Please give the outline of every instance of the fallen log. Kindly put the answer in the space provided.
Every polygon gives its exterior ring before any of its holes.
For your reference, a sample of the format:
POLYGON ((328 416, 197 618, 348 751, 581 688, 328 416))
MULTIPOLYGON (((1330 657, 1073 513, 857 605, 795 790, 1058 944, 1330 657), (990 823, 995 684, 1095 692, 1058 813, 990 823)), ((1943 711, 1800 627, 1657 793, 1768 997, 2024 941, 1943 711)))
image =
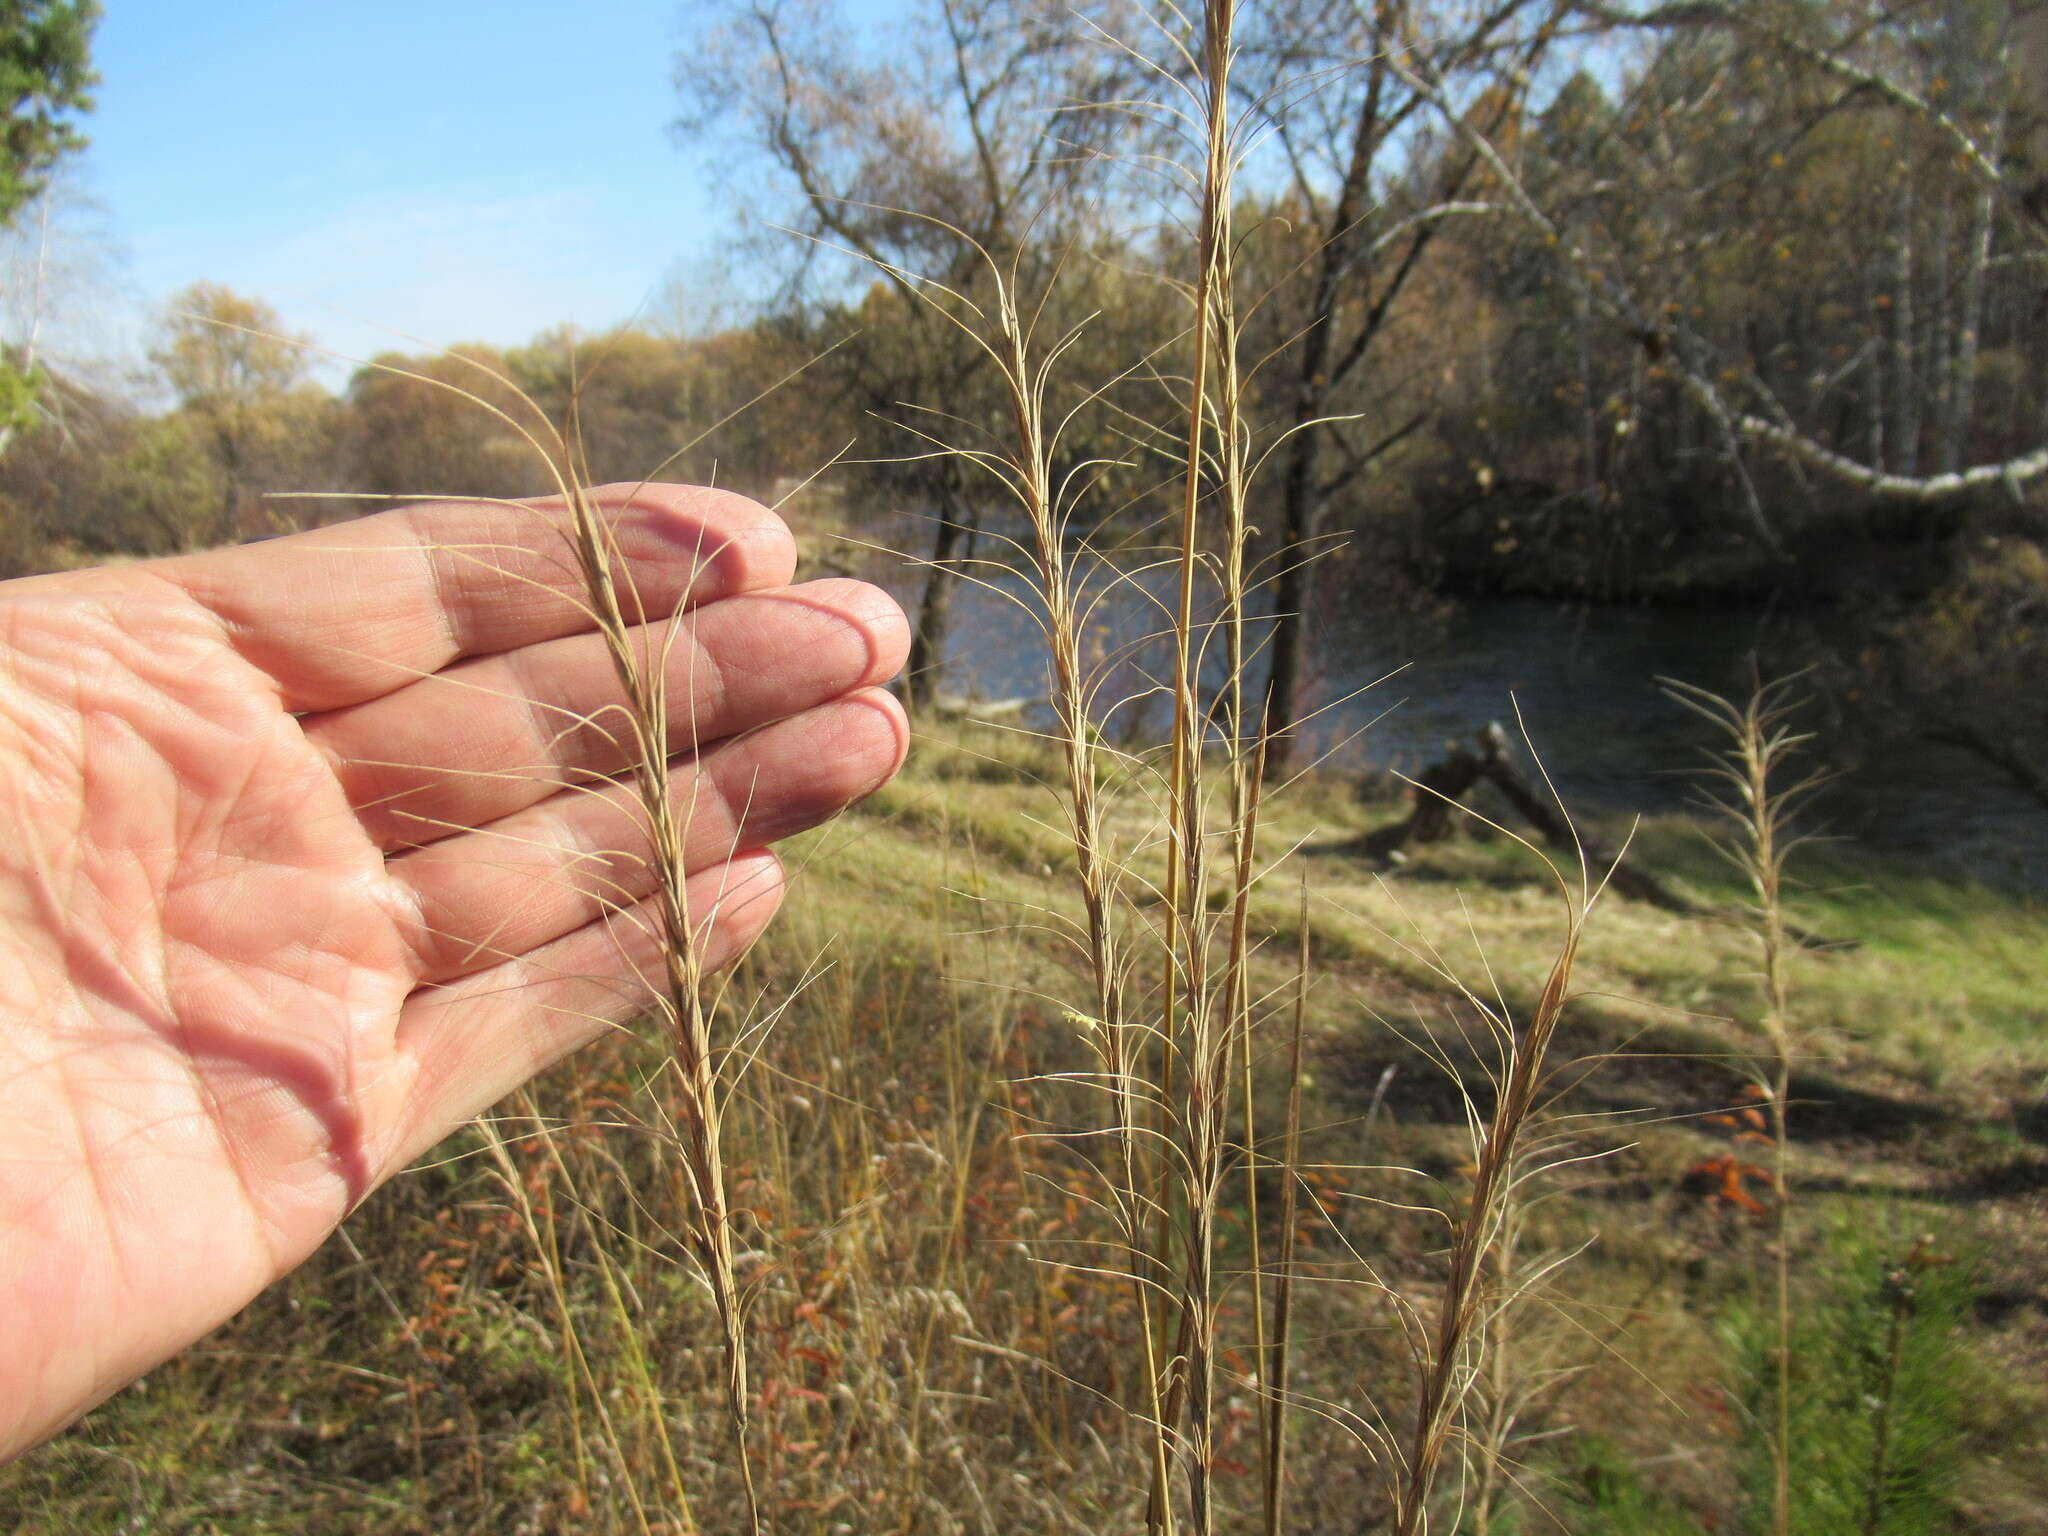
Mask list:
MULTIPOLYGON (((1412 782, 1410 814, 1402 821, 1373 831, 1332 850, 1360 855, 1384 863, 1400 862, 1407 844, 1441 841, 1451 833, 1453 812, 1480 783, 1491 783, 1544 844, 1584 861, 1595 886, 1604 881, 1620 894, 1679 916, 1727 918, 1730 914, 1694 900, 1639 863, 1625 862, 1621 852, 1573 824, 1547 792, 1539 792, 1512 758, 1509 736, 1499 722, 1491 722, 1475 736, 1477 751, 1449 743, 1444 759, 1425 768, 1412 782)), ((1858 941, 1832 939, 1787 925, 1787 935, 1808 948, 1842 950, 1856 948, 1858 941)))

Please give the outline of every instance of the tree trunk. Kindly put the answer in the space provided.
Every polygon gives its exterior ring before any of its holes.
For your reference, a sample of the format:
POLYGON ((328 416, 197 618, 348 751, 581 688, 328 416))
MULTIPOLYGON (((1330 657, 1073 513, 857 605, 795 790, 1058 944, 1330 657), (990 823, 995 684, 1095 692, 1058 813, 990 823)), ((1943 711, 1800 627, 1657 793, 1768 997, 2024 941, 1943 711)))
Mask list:
POLYGON ((1314 484, 1316 452, 1312 430, 1299 432, 1290 456, 1283 494, 1282 570, 1273 585, 1275 612, 1270 639, 1270 661, 1263 712, 1266 743, 1264 759, 1266 781, 1273 782, 1286 773, 1294 749, 1297 703, 1306 652, 1306 616, 1313 589, 1313 540, 1318 530, 1320 507, 1314 484))
POLYGON ((930 712, 943 672, 946 638, 958 568, 965 553, 962 546, 978 528, 978 510, 964 507, 950 490, 942 494, 934 539, 904 675, 904 702, 912 716, 930 712))
POLYGON ((1917 373, 1914 339, 1915 197, 1911 164, 1907 164, 1900 179, 1892 291, 1892 377, 1894 418, 1890 436, 1894 454, 1893 472, 1910 478, 1918 474, 1921 386, 1917 373))
POLYGON ((1581 420, 1582 488, 1589 508, 1596 504, 1601 474, 1599 413, 1595 398, 1591 297, 1582 281, 1573 283, 1580 416, 1581 420))
POLYGON ((1932 450, 1937 462, 1945 458, 1947 435, 1953 416, 1953 346, 1955 335, 1955 296, 1951 281, 1951 254, 1954 232, 1953 193, 1944 189, 1934 241, 1932 282, 1934 305, 1929 343, 1930 391, 1935 439, 1932 450))
POLYGON ((1961 286, 1960 307, 1951 364, 1953 381, 1948 392, 1948 417, 1944 428, 1941 473, 1954 473, 1965 461, 1975 409, 1974 388, 1984 304, 1985 277, 1989 256, 1994 207, 1992 190, 1986 187, 1973 201, 1963 257, 1965 265, 1961 286))
MULTIPOLYGON (((226 547, 239 543, 241 535, 240 501, 242 489, 242 461, 240 423, 220 422, 216 427, 216 437, 224 478, 222 501, 211 541, 212 547, 226 547)), ((228 407, 238 413, 239 408, 228 407)))
MULTIPOLYGON (((1403 28, 1394 9, 1376 10, 1369 85, 1352 126, 1345 174, 1328 212, 1307 311, 1287 426, 1292 433, 1282 496, 1280 572, 1271 584, 1274 613, 1263 715, 1265 781, 1276 782, 1288 773, 1297 744, 1297 696, 1303 679, 1308 604, 1313 596, 1315 545, 1334 488, 1317 474, 1326 418, 1337 388, 1366 360, 1391 311, 1441 227, 1440 217, 1426 217, 1415 224, 1385 281, 1374 287, 1370 264, 1378 247, 1369 242, 1365 219, 1372 206, 1372 167, 1395 118, 1386 117, 1384 91, 1395 74, 1382 47, 1403 28), (1360 312, 1355 329, 1339 337, 1340 305, 1354 284, 1360 312)), ((1452 169, 1436 192, 1440 211, 1459 198, 1480 161, 1475 153, 1452 169)), ((1496 131, 1510 110, 1513 94, 1501 93, 1484 131, 1496 131)), ((1364 455, 1367 462, 1421 423, 1419 418, 1364 455)), ((1533 46, 1520 63, 1532 68, 1543 46, 1533 46)), ((1360 465, 1354 460, 1344 478, 1354 477, 1360 465)), ((1479 45, 1495 22, 1472 39, 1479 45)), ((1497 12, 1497 23, 1518 6, 1497 12)))
MULTIPOLYGON (((1942 471, 1949 474, 1961 467, 1967 457, 1975 411, 1975 378, 1985 306, 1985 291, 1996 205, 1996 188, 1984 183, 1970 200, 1963 242, 1959 303, 1942 449, 1942 471)), ((1993 164, 2003 163, 2007 126, 2005 112, 1995 104, 1984 64, 1973 60, 1968 69, 1967 92, 1972 108, 1989 111, 1983 139, 1986 155, 1993 164)), ((2010 35, 2001 37, 1988 72, 2002 81, 2010 59, 2010 35)))
POLYGON ((1865 313, 1872 317, 1872 338, 1868 345, 1865 410, 1867 453, 1872 467, 1881 471, 1886 470, 1888 459, 1886 432, 1888 417, 1886 390, 1887 349, 1882 335, 1884 323, 1880 297, 1883 283, 1873 274, 1869 274, 1865 286, 1865 313))

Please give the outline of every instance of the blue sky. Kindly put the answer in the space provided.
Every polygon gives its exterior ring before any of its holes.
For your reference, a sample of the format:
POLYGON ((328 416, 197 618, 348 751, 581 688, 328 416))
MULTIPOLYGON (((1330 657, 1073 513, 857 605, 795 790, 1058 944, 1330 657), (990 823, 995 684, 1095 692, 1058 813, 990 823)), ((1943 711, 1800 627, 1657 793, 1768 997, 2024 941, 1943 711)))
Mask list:
POLYGON ((714 187, 705 155, 678 148, 668 126, 678 110, 670 70, 689 21, 684 0, 606 0, 576 8, 551 0, 359 0, 323 6, 252 0, 111 0, 96 37, 95 61, 103 79, 74 184, 97 204, 113 247, 130 345, 147 311, 183 285, 204 278, 271 301, 292 327, 350 354, 403 345, 393 330, 440 345, 465 339, 515 343, 562 321, 596 329, 626 319, 677 276, 687 288, 709 292, 739 218, 714 187))

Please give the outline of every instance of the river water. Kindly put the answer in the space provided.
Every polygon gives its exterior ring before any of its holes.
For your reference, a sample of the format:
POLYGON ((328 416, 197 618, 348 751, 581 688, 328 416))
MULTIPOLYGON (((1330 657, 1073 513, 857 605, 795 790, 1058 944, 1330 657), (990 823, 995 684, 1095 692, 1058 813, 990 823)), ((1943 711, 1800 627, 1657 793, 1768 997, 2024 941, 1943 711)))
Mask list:
MULTIPOLYGON (((1415 771, 1495 719, 1519 740, 1522 727, 1571 808, 1599 814, 1654 814, 1680 808, 1696 795, 1703 752, 1717 745, 1712 730, 1661 694, 1655 679, 1672 677, 1731 696, 1746 695, 1752 654, 1770 655, 1784 621, 1761 609, 1569 605, 1522 599, 1468 601, 1440 620, 1388 622, 1359 603, 1339 599, 1311 610, 1307 744, 1337 768, 1415 771)), ((1817 812, 1827 831, 1959 874, 2048 893, 2048 813, 1949 748, 1909 744, 1887 748, 1881 764, 1849 765, 1817 812)), ((1097 565, 1085 582, 1092 601, 1086 648, 1103 682, 1098 722, 1112 739, 1161 740, 1170 708, 1160 684, 1172 655, 1163 639, 1175 581, 1169 567, 1124 564, 1117 572, 1097 565)), ((954 595, 941 693, 984 701, 1033 700, 1020 716, 1027 726, 1050 725, 1040 607, 1025 576, 998 566, 982 566, 954 595)), ((902 565, 878 575, 909 607, 922 581, 917 569, 902 565)), ((1212 689, 1224 672, 1219 638, 1210 647, 1204 676, 1212 689)))

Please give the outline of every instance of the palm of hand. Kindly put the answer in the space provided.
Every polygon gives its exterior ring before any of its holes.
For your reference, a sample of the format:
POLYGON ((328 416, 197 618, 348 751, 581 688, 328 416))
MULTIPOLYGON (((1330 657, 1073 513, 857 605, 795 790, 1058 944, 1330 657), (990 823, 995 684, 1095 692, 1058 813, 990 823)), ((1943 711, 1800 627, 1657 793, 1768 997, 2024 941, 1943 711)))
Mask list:
POLYGON ((400 1011, 418 979, 400 928, 402 898, 326 762, 280 703, 275 685, 234 653, 189 600, 138 595, 100 606, 55 599, 10 608, 0 638, 17 658, 5 714, 29 763, 7 810, 23 836, 5 857, 4 887, 13 918, 0 941, 8 1017, 33 1023, 0 1044, 0 1222, 26 1239, 9 1256, 29 1269, 0 1283, 22 1300, 8 1352, 75 1387, 126 1378, 213 1321, 224 1284, 249 1295, 304 1258, 384 1169, 413 1072, 396 1036, 400 1011), (140 1309, 158 1326, 107 1359, 105 1320, 140 1309), (97 658, 86 676, 74 670, 79 655, 97 658))
MULTIPOLYGON (((212 1327, 312 1252, 363 1195, 454 1124, 632 1007, 635 960, 604 919, 632 901, 564 879, 563 847, 619 846, 603 800, 492 787, 449 796, 429 762, 403 782, 364 769, 350 739, 456 733, 446 692, 407 703, 426 682, 353 707, 310 712, 289 668, 261 664, 265 644, 182 588, 139 568, 22 587, 0 610, 0 798, 18 834, 0 844, 0 1353, 0 1450, 20 1448, 212 1327), (574 827, 513 872, 481 865, 477 828, 516 827, 497 847, 543 845, 538 818, 574 827), (396 830, 391 807, 408 789, 435 801, 409 835, 396 830)), ((744 773, 763 803, 708 827, 727 855, 818 819, 894 770, 893 706, 853 693, 892 667, 897 643, 887 633, 865 661, 788 698, 785 722, 766 704, 732 722, 756 735, 700 753, 683 774, 744 773), (863 733, 865 763, 834 782, 792 788, 773 733, 815 749, 819 730, 863 733), (884 748, 873 724, 825 718, 854 704, 891 729, 884 748)), ((770 631, 849 613, 840 592, 787 600, 766 617, 770 631)), ((773 893, 705 939, 713 964, 742 947, 772 911, 773 893)), ((692 902, 742 868, 765 878, 773 864, 705 857, 692 902)), ((500 700, 500 715, 532 718, 536 697, 500 700)), ((567 668, 589 686, 597 651, 567 668)), ((887 631, 886 607, 855 611, 887 631)))

